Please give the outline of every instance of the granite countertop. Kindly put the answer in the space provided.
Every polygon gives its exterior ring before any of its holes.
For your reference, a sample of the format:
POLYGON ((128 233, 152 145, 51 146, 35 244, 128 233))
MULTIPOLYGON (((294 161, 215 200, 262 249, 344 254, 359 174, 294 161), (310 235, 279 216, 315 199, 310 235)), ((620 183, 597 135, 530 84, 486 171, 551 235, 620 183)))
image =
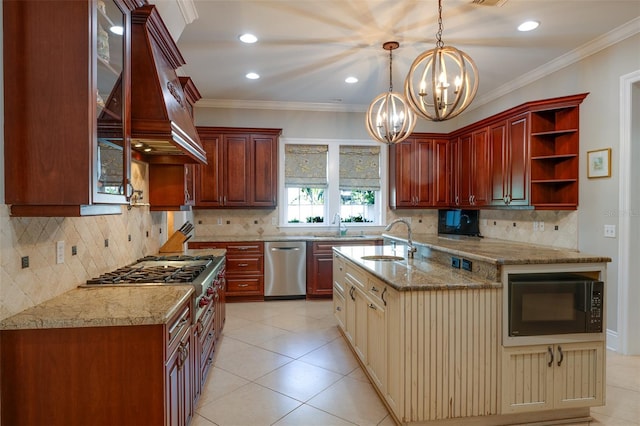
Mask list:
POLYGON ((335 234, 331 234, 329 235, 257 235, 251 236, 247 235, 241 236, 226 236, 222 235, 214 236, 206 236, 194 237, 189 240, 189 242, 249 242, 254 241, 259 242, 276 241, 325 241, 344 240, 351 241, 374 240, 379 240, 383 238, 381 235, 355 235, 357 234, 340 236, 335 234))
MULTIPOLYGON (((611 257, 592 255, 575 250, 495 239, 472 237, 442 237, 431 234, 415 234, 411 237, 415 245, 419 245, 434 250, 469 259, 502 265, 537 264, 580 263, 600 263, 611 262, 611 257)), ((406 242, 406 237, 388 234, 383 234, 384 237, 406 242)))
POLYGON ((88 327, 144 325, 166 324, 185 301, 190 300, 194 291, 191 285, 164 285, 95 287, 89 288, 77 288, 3 320, 0 324, 1 330, 88 327))
POLYGON ((477 277, 473 277, 460 271, 427 259, 420 258, 408 259, 406 253, 406 246, 382 245, 384 246, 347 246, 333 247, 335 252, 345 257, 399 291, 417 290, 422 291, 490 288, 499 288, 503 286, 500 282, 494 282, 477 277), (368 260, 362 259, 363 256, 376 256, 385 255, 401 256, 403 260, 390 261, 368 260))

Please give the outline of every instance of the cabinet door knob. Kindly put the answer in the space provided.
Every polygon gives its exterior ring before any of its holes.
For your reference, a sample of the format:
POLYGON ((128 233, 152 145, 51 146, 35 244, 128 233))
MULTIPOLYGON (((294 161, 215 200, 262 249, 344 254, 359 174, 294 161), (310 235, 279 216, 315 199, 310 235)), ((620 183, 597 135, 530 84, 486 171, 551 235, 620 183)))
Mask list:
POLYGON ((372 303, 369 303, 368 307, 371 309, 376 310, 377 310, 376 306, 372 303))
POLYGON ((379 292, 379 290, 374 286, 372 286, 371 289, 371 291, 375 292, 379 292))

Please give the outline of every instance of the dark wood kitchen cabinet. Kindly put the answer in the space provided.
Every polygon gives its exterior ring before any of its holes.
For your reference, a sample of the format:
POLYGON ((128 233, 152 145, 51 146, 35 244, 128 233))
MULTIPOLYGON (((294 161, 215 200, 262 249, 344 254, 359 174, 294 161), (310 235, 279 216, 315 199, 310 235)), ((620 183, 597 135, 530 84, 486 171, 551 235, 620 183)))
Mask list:
POLYGON ((390 168, 390 208, 416 208, 445 206, 449 205, 448 150, 448 140, 442 137, 438 138, 425 134, 415 133, 400 143, 391 146, 389 162, 390 168))
POLYGON ((576 209, 578 205, 579 149, 579 105, 587 95, 583 94, 569 97, 559 98, 553 102, 536 104, 531 110, 531 205, 538 209, 576 209))
POLYGON ((122 213, 120 205, 127 204, 130 193, 130 119, 128 114, 130 102, 130 33, 131 11, 144 2, 136 0, 105 0, 103 9, 94 1, 27 1, 15 0, 3 2, 4 26, 4 74, 5 86, 4 154, 5 164, 5 203, 11 205, 11 216, 73 216, 122 213), (108 30, 115 25, 125 29, 122 35, 108 30))
POLYGON ((238 128, 198 127, 198 132, 207 155, 207 166, 200 165, 196 167, 197 183, 195 206, 199 208, 275 208, 277 203, 278 141, 282 129, 258 129, 238 128))
POLYGON ((187 246, 191 249, 226 249, 225 296, 226 302, 249 301, 260 301, 264 300, 264 243, 261 241, 243 241, 238 242, 189 242, 187 246))
POLYGON ((457 144, 458 154, 456 169, 457 193, 453 194, 455 206, 472 207, 478 207, 483 206, 488 203, 489 191, 489 159, 488 136, 488 129, 484 127, 459 136, 457 144))
POLYGON ((307 272, 306 295, 307 299, 322 298, 331 298, 333 294, 333 252, 332 248, 335 246, 356 245, 382 245, 382 239, 361 239, 355 238, 351 240, 344 238, 328 241, 307 241, 307 272))
POLYGON ((191 298, 178 305, 166 324, 40 329, 0 330, 2 342, 1 353, 2 364, 1 423, 5 425, 31 425, 68 426, 73 425, 118 426, 180 426, 188 424, 193 412, 193 344, 191 298))
POLYGON ((491 183, 490 204, 496 206, 525 206, 529 204, 529 126, 528 113, 524 113, 489 126, 489 141, 491 170, 490 175, 491 183))

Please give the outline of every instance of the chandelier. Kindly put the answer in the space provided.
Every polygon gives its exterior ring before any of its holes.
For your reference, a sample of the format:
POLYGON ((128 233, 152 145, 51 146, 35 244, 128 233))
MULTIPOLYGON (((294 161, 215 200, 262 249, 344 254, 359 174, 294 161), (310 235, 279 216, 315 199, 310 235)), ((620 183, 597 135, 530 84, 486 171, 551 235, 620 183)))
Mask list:
POLYGON ((436 47, 421 54, 416 58, 411 66, 405 82, 405 94, 408 102, 413 110, 419 115, 428 120, 437 121, 443 121, 455 117, 467 108, 472 101, 477 91, 478 85, 478 73, 475 63, 467 54, 451 46, 445 46, 442 37, 443 28, 442 19, 442 0, 438 0, 438 31, 436 35, 436 47))
POLYGON ((399 43, 394 41, 390 41, 383 44, 383 48, 389 51, 389 91, 378 95, 372 102, 367 111, 366 118, 366 125, 368 133, 376 140, 382 143, 389 144, 395 144, 401 142, 409 136, 415 127, 417 117, 406 101, 402 94, 393 92, 392 75, 392 51, 399 47, 399 43))

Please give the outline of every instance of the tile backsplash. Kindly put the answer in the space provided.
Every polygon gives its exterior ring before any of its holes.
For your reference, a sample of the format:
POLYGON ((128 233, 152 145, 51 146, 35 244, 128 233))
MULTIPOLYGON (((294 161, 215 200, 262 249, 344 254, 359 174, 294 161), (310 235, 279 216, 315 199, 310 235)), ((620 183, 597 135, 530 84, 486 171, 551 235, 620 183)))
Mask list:
MULTIPOLYGON (((526 242, 561 248, 577 249, 577 211, 496 210, 480 210, 480 230, 482 235, 488 238, 494 238, 520 242, 526 242)), ((280 235, 335 234, 338 226, 325 227, 319 232, 303 228, 281 228, 273 224, 278 218, 278 209, 265 211, 247 210, 194 210, 194 218, 196 226, 196 234, 198 238, 228 236, 259 236, 280 235)), ((413 234, 437 234, 437 210, 388 210, 387 215, 387 223, 399 217, 410 217, 413 234)), ((348 234, 382 234, 382 227, 359 227, 347 224, 348 234)), ((393 229, 392 233, 405 231, 393 229)))

